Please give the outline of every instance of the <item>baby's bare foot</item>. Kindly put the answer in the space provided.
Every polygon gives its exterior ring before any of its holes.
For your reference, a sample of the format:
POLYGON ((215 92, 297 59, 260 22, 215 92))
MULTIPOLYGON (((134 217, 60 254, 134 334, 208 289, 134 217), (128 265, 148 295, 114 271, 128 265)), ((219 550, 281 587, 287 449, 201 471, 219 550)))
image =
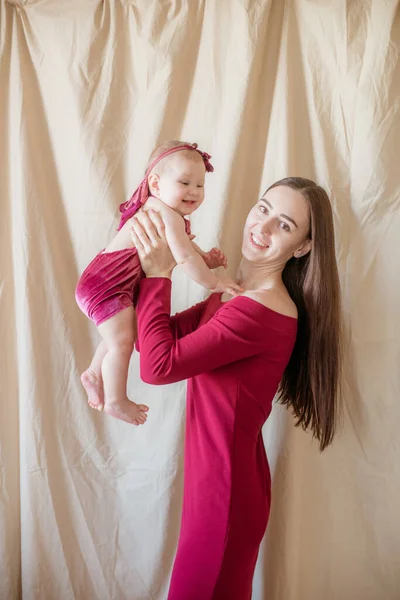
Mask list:
POLYGON ((106 401, 104 407, 104 412, 118 419, 137 426, 145 423, 147 419, 147 411, 150 409, 145 405, 141 404, 137 404, 127 398, 113 401, 106 401))
POLYGON ((100 411, 102 411, 104 406, 104 392, 102 379, 100 378, 89 368, 81 376, 81 382, 87 394, 88 398, 88 403, 90 407, 100 411))

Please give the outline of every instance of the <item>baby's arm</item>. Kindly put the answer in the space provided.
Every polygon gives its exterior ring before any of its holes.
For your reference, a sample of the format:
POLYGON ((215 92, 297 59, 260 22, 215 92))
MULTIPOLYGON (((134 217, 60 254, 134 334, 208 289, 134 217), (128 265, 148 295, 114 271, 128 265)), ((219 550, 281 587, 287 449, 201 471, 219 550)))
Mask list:
POLYGON ((192 245, 195 251, 203 258, 206 254, 206 252, 201 249, 196 243, 192 241, 192 245))
POLYGON ((193 243, 189 238, 185 230, 185 225, 182 217, 173 211, 170 214, 163 211, 162 215, 165 225, 166 239, 177 264, 181 266, 189 277, 207 289, 213 290, 217 288, 218 284, 218 276, 208 268, 201 255, 197 252, 193 243))
POLYGON ((143 210, 153 209, 160 213, 165 225, 165 233, 168 244, 175 259, 178 265, 182 266, 186 274, 192 279, 207 289, 217 291, 227 291, 233 294, 243 290, 232 281, 225 277, 219 277, 209 269, 203 257, 208 254, 200 250, 201 254, 198 254, 194 245, 185 231, 185 227, 184 218, 156 198, 149 198, 143 210))
POLYGON ((202 258, 206 264, 209 269, 215 269, 222 266, 226 269, 227 267, 227 259, 225 255, 219 248, 213 247, 210 251, 206 252, 201 249, 196 243, 192 242, 193 246, 195 250, 202 258))

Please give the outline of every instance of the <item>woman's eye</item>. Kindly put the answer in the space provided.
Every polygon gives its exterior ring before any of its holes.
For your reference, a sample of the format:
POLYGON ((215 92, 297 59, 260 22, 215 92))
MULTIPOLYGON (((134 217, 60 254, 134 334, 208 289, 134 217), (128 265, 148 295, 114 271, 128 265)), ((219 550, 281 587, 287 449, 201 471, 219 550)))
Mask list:
POLYGON ((260 205, 260 211, 265 214, 267 214, 268 210, 267 209, 264 205, 260 205))
POLYGON ((280 221, 279 224, 280 228, 286 231, 290 231, 290 229, 289 225, 285 222, 280 221))

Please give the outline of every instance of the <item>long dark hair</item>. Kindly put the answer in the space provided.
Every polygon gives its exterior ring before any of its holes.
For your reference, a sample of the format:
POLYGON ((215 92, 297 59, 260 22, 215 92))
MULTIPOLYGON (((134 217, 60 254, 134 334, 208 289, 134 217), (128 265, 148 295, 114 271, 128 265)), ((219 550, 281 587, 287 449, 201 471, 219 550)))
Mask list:
POLYGON ((310 237, 312 241, 311 252, 300 258, 291 258, 286 265, 282 275, 283 281, 298 310, 298 332, 293 352, 282 378, 278 391, 279 402, 291 407, 297 419, 297 425, 310 430, 319 441, 321 451, 332 442, 337 427, 342 361, 342 333, 340 287, 335 251, 333 219, 331 205, 326 191, 311 180, 295 177, 289 177, 274 183, 269 189, 279 186, 286 186, 299 191, 308 202, 310 210, 310 237))

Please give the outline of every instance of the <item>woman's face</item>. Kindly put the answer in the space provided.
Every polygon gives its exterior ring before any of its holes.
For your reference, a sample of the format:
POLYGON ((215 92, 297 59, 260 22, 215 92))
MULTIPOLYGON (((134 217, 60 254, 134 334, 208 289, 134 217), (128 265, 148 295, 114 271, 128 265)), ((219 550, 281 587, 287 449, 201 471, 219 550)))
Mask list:
POLYGON ((247 218, 244 229, 242 247, 243 257, 252 262, 284 266, 288 260, 294 256, 298 257, 307 253, 311 247, 311 243, 309 239, 310 227, 310 209, 307 201, 301 193, 286 186, 280 186, 270 189, 251 210, 247 218))

